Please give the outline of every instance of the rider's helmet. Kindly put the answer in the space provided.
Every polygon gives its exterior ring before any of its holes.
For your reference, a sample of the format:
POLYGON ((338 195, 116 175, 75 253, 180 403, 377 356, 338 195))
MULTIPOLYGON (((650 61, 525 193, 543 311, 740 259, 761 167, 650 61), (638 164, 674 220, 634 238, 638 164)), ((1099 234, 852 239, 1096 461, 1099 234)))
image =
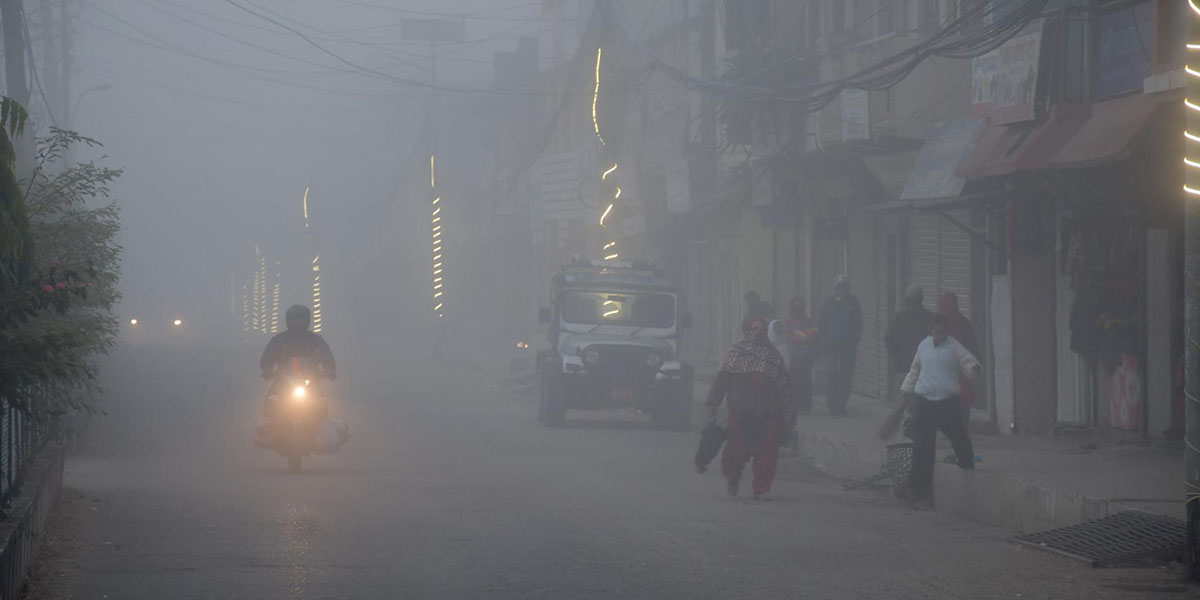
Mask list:
POLYGON ((285 314, 285 318, 287 329, 307 330, 309 326, 311 318, 309 309, 303 305, 296 304, 288 308, 285 314))

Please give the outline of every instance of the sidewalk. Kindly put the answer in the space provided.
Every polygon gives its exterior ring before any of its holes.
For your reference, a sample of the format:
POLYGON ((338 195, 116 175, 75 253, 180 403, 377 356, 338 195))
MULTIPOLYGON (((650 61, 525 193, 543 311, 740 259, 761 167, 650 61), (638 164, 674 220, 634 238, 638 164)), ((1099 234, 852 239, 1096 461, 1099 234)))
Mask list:
MULTIPOLYGON (((1165 514, 1182 520, 1186 511, 1183 500, 1184 470, 1181 450, 1154 446, 1094 444, 1092 437, 1006 436, 995 435, 973 436, 976 454, 983 458, 972 473, 939 461, 952 451, 947 440, 939 435, 938 462, 935 466, 935 498, 937 510, 979 522, 1005 527, 1015 532, 1026 533, 1070 525, 1123 510, 1135 509, 1165 514)), ((853 398, 848 419, 824 415, 824 401, 817 397, 813 415, 798 419, 799 455, 832 477, 862 480, 880 472, 885 462, 885 445, 901 440, 880 441, 875 433, 893 406, 875 399, 853 398)), ((708 382, 697 381, 695 400, 702 404, 708 390, 708 382)))

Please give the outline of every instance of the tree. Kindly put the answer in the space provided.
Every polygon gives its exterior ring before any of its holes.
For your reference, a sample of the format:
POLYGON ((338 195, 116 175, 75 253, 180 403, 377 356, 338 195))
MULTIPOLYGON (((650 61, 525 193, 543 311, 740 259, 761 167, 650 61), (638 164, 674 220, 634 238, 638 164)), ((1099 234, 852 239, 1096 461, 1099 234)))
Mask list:
POLYGON ((111 309, 120 297, 116 286, 119 273, 119 210, 108 198, 110 184, 120 176, 120 171, 89 163, 67 165, 53 174, 47 167, 61 162, 64 153, 75 144, 98 147, 100 143, 72 132, 52 128, 48 137, 40 141, 32 175, 18 185, 13 168, 13 152, 6 139, 0 141, 0 151, 8 151, 0 168, 0 197, 5 209, 5 229, 0 231, 5 252, 4 284, 0 289, 0 401, 38 417, 84 408, 83 393, 95 385, 94 357, 112 348, 118 329, 111 309))

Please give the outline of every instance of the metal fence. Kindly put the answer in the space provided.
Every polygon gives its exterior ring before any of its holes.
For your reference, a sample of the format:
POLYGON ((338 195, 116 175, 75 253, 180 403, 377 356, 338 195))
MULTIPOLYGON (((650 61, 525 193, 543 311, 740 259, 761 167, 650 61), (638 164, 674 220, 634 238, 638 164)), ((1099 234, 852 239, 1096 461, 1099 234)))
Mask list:
POLYGON ((24 475, 33 454, 48 437, 52 427, 38 419, 32 417, 13 407, 0 408, 0 506, 7 508, 13 498, 20 490, 24 475))

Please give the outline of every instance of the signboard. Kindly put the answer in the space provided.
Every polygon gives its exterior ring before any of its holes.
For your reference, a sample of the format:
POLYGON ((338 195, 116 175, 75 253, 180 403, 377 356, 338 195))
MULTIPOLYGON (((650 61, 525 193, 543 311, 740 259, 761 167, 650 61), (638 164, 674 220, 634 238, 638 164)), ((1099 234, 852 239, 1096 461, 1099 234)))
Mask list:
POLYGON ((403 18, 401 22, 401 38, 408 41, 453 42, 463 42, 465 38, 465 19, 452 19, 403 18))
POLYGON ((909 179, 900 197, 903 200, 927 199, 956 197, 961 193, 965 184, 965 179, 957 174, 957 167, 969 149, 976 133, 980 128, 982 121, 971 119, 953 119, 936 127, 924 145, 911 171, 909 179))
POLYGON ((1006 42, 998 49, 973 59, 972 94, 972 116, 977 119, 989 116, 993 124, 1006 124, 1034 119, 1037 94, 1040 59, 1043 41, 1044 19, 1039 19, 1029 23, 1020 33, 1006 42))
POLYGON ((1095 99, 1102 100, 1126 93, 1142 91, 1145 79, 1150 71, 1150 44, 1153 39, 1152 17, 1153 19, 1152 2, 1143 2, 1101 16, 1099 22, 1096 77, 1095 82, 1095 99))
POLYGON ((865 90, 854 88, 845 88, 841 94, 842 128, 842 142, 870 140, 869 101, 869 93, 865 90))

